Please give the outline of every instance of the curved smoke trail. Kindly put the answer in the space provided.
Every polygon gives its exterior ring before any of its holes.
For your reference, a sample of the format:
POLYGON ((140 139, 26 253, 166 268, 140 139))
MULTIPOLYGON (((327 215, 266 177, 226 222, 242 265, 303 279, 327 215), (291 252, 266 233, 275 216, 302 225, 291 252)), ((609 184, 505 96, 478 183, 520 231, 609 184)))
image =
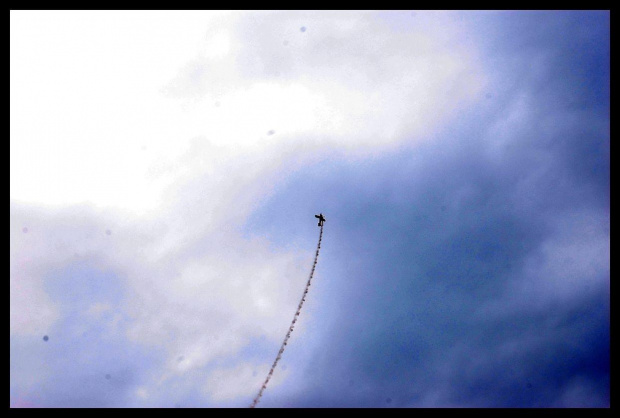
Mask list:
POLYGON ((303 295, 288 331, 268 374, 260 390, 250 406, 250 408, 254 408, 259 401, 268 383, 272 376, 276 366, 282 355, 296 323, 310 286, 318 259, 323 231, 323 226, 321 223, 320 228, 320 234, 318 243, 312 268, 303 295))

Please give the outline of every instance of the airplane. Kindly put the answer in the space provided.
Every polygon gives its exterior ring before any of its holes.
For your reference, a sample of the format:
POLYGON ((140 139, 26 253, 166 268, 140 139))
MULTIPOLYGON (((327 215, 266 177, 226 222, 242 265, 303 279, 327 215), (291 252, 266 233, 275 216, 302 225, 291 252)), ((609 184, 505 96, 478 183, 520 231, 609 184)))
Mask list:
POLYGON ((318 226, 323 226, 323 224, 326 220, 322 214, 321 212, 319 215, 315 215, 315 217, 319 219, 318 226))

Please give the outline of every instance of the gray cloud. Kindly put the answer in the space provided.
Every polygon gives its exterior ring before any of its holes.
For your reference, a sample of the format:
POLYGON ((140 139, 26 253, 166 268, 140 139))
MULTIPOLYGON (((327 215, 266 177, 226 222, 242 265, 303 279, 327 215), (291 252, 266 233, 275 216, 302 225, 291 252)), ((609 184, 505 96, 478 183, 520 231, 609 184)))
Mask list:
MULTIPOLYGON (((300 355, 299 361, 306 364, 305 384, 266 396, 264 406, 609 406, 609 199, 608 116, 604 94, 592 103, 583 100, 578 109, 562 100, 569 86, 553 82, 558 71, 571 75, 571 81, 580 76, 583 64, 577 59, 582 48, 588 48, 588 42, 554 44, 575 22, 560 19, 559 28, 539 30, 521 59, 552 55, 512 84, 493 91, 494 104, 471 110, 438 134, 438 140, 426 147, 403 148, 382 158, 349 164, 327 159, 290 178, 288 187, 254 215, 258 218, 280 208, 287 208, 277 222, 289 222, 312 207, 321 207, 329 219, 323 268, 327 271, 322 295, 323 305, 332 306, 322 319, 330 325, 306 338, 318 340, 315 353, 300 355), (555 60, 568 53, 576 48, 572 59, 555 60), (538 91, 550 79, 551 87, 538 91)), ((277 231, 276 222, 264 226, 266 232, 283 241, 291 238, 287 230, 277 231)), ((510 62, 512 48, 487 58, 489 65, 497 60, 510 62)), ((590 88, 574 92, 575 100, 590 99, 590 88)), ((606 58, 604 45, 596 56, 606 58)), ((525 29, 513 21, 514 31, 525 29)))

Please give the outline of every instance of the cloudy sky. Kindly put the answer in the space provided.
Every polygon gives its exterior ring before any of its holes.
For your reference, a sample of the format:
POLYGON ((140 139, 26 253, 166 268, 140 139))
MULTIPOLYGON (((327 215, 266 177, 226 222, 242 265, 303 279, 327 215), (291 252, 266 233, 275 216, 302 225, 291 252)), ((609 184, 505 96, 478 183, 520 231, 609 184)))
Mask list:
POLYGON ((319 234, 314 213, 327 217, 316 273, 297 326, 258 407, 608 407, 610 403, 610 116, 610 15, 608 11, 548 12, 364 12, 10 11, 10 403, 12 407, 248 407, 256 395, 282 342, 308 278, 319 234))

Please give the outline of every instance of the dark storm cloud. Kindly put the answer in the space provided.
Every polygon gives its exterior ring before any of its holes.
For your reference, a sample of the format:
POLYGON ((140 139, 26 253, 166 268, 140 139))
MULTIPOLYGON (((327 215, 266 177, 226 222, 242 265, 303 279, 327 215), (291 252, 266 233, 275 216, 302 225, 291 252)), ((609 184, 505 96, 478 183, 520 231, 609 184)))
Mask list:
POLYGON ((357 164, 342 163, 335 156, 302 171, 255 216, 261 230, 283 245, 307 231, 294 229, 297 217, 321 211, 327 215, 325 243, 319 266, 324 278, 323 306, 331 305, 330 317, 319 318, 330 325, 306 337, 319 339, 322 349, 306 360, 305 379, 309 382, 296 390, 276 390, 262 400, 264 406, 504 406, 609 406, 609 265, 609 172, 608 13, 501 13, 482 26, 491 39, 483 46, 486 64, 497 81, 503 74, 510 83, 495 86, 492 99, 469 111, 437 135, 432 143, 357 164), (595 243, 600 258, 584 250, 595 243))
POLYGON ((545 12, 497 13, 494 19, 481 20, 482 27, 488 29, 490 33, 481 30, 478 41, 486 53, 489 64, 500 67, 498 81, 511 80, 508 98, 523 91, 522 86, 526 83, 529 90, 536 95, 542 116, 533 127, 540 133, 535 136, 560 157, 559 163, 569 166, 567 174, 573 176, 572 181, 590 181, 602 203, 609 194, 609 136, 610 62, 609 13, 604 11, 566 12, 553 13, 545 12), (546 129, 552 129, 554 134, 564 138, 547 141, 545 133, 546 129))

